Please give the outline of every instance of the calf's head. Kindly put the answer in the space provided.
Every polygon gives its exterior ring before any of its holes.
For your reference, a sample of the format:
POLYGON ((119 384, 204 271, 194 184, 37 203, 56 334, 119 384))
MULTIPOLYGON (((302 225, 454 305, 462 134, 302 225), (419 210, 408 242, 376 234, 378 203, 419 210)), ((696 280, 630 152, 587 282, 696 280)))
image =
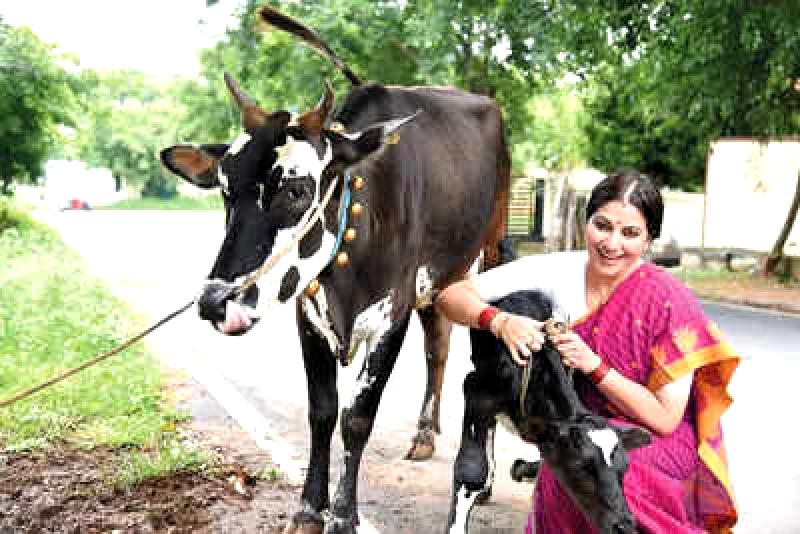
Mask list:
POLYGON ((214 264, 198 301, 199 314, 226 334, 239 334, 248 331, 260 315, 262 305, 286 301, 296 295, 329 263, 336 240, 336 221, 319 219, 302 238, 297 239, 299 230, 314 217, 331 182, 345 170, 381 148, 387 136, 414 116, 374 124, 353 133, 336 132, 326 128, 334 101, 333 91, 327 82, 322 99, 314 109, 294 117, 284 111, 267 113, 226 74, 225 80, 232 96, 242 111, 243 132, 232 144, 196 145, 176 145, 161 151, 161 160, 168 169, 196 186, 203 188, 220 187, 226 211, 226 232, 214 264), (276 252, 280 252, 280 259, 255 283, 243 291, 238 287, 276 252))
POLYGON ((639 427, 621 427, 609 423, 602 417, 588 415, 577 421, 547 423, 538 445, 542 457, 564 488, 596 527, 604 534, 632 534, 636 532, 636 527, 622 490, 623 477, 628 467, 627 451, 650 443, 650 434, 639 427))

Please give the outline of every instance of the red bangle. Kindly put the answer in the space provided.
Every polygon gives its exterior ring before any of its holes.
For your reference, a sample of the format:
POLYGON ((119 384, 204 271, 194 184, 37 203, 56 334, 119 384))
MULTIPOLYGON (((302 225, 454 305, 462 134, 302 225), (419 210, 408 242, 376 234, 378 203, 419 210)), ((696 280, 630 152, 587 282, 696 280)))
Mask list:
POLYGON ((481 312, 478 318, 478 324, 481 329, 485 330, 489 330, 490 323, 494 318, 500 311, 499 309, 493 306, 486 306, 481 312))
POLYGON ((603 360, 601 360, 601 363, 588 375, 591 381, 596 385, 603 381, 603 380, 611 369, 611 367, 603 360))

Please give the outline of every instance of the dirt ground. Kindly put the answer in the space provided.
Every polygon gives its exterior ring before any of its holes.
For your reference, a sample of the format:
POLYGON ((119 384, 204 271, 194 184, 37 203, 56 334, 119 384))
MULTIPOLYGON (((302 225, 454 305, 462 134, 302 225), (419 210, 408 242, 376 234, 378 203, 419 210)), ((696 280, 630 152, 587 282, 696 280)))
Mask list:
POLYGON ((203 473, 178 473, 168 477, 150 480, 126 490, 115 489, 109 483, 119 451, 105 448, 85 451, 62 447, 42 453, 28 453, 0 456, 0 533, 143 533, 280 532, 285 522, 285 503, 296 499, 300 488, 262 476, 270 471, 270 460, 242 436, 231 435, 229 428, 196 428, 195 437, 203 440, 219 457, 219 468, 203 473))
MULTIPOLYGON (((192 422, 189 431, 219 457, 219 468, 212 472, 196 473, 178 473, 169 477, 148 481, 126 490, 113 489, 108 483, 119 452, 108 448, 82 452, 65 446, 42 453, 0 453, 0 534, 49 532, 56 533, 233 533, 280 533, 287 519, 286 511, 298 497, 301 488, 263 475, 272 472, 270 458, 230 421, 223 417, 218 420, 192 422)), ((693 282, 691 287, 701 296, 762 307, 800 312, 800 285, 784 286, 754 278, 727 282, 693 282)))

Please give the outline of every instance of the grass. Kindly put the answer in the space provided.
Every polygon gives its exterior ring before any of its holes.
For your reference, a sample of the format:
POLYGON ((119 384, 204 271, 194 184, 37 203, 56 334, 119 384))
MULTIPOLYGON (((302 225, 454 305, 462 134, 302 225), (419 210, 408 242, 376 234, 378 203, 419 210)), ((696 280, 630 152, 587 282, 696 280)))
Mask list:
MULTIPOLYGON (((53 231, 33 221, 7 200, 0 199, 0 299, 0 400, 8 398, 114 347, 142 328, 145 321, 88 274, 79 256, 63 245, 53 231)), ((161 372, 155 358, 139 344, 68 379, 7 407, 0 407, 0 451, 13 452, 45 449, 60 444, 89 449, 104 445, 126 451, 121 457, 124 483, 172 471, 202 465, 204 454, 183 444, 175 423, 186 417, 163 402, 161 372)))
POLYGON ((196 198, 179 196, 168 199, 150 197, 146 197, 134 199, 126 199, 108 206, 97 208, 101 209, 147 210, 219 210, 223 209, 223 202, 219 194, 215 194, 196 198))

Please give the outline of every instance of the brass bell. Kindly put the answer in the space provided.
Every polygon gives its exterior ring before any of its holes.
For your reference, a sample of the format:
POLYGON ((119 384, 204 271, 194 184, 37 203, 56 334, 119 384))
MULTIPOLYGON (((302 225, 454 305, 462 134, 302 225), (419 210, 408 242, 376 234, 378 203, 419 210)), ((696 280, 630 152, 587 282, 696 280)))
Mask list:
POLYGON ((359 191, 363 189, 365 185, 366 181, 365 180, 362 176, 354 176, 352 180, 352 189, 356 191, 359 191))
POLYGON ((354 202, 350 207, 350 211, 352 216, 356 217, 360 216, 363 212, 364 208, 362 204, 358 202, 354 202))
POLYGON ((346 267, 349 263, 349 257, 347 253, 343 251, 339 252, 336 256, 336 262, 337 266, 342 267, 346 267))
POLYGON ((316 295, 320 288, 320 282, 316 279, 314 279, 309 282, 304 292, 306 297, 312 298, 316 295))
POLYGON ((345 242, 351 242, 356 239, 357 235, 356 230, 353 228, 348 228, 345 232, 343 237, 345 242))

